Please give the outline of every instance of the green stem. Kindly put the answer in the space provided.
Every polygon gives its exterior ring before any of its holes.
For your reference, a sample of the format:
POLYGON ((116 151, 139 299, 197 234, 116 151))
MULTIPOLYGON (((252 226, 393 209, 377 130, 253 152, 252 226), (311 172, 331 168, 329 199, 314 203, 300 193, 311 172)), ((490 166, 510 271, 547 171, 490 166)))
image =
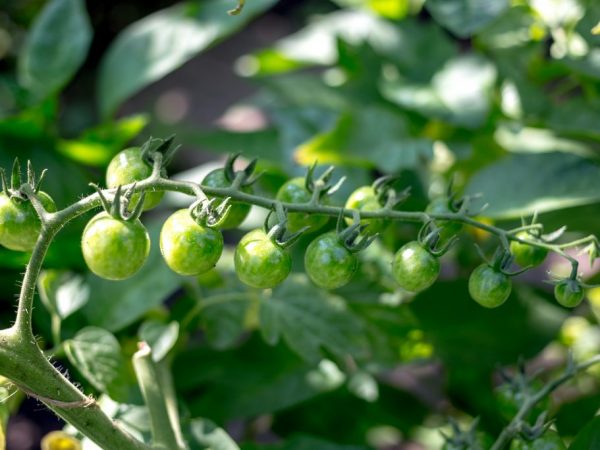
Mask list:
POLYGON ((521 424, 523 420, 535 406, 538 403, 564 383, 574 377, 579 373, 596 364, 600 363, 600 355, 597 355, 578 365, 569 368, 559 377, 548 382, 538 391, 524 402, 519 410, 512 420, 503 430, 490 450, 502 450, 518 432, 521 424))

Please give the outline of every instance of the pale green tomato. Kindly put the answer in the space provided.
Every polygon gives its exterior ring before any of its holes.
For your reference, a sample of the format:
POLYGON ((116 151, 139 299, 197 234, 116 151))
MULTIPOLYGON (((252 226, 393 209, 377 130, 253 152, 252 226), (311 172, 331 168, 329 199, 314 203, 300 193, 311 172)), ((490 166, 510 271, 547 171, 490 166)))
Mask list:
POLYGON ((440 263, 437 257, 433 255, 418 242, 413 241, 406 244, 397 251, 394 257, 392 265, 392 273, 395 279, 402 288, 410 292, 419 292, 428 288, 437 280, 440 272, 440 263))
POLYGON ((320 287, 327 289, 333 289, 341 287, 347 284, 352 278, 358 267, 358 261, 355 255, 346 248, 340 240, 336 232, 328 232, 318 237, 309 244, 306 251, 304 260, 306 273, 313 282, 320 287))
MULTIPOLYGON (((237 228, 245 219, 250 211, 251 205, 244 203, 234 201, 230 201, 230 208, 226 218, 218 227, 222 229, 228 229, 237 228)), ((216 188, 226 188, 231 186, 231 182, 227 180, 224 169, 216 169, 207 174, 206 176, 202 181, 201 185, 216 188)), ((253 190, 251 186, 246 186, 241 188, 241 191, 247 193, 253 193, 253 190)), ((213 206, 218 207, 221 201, 217 201, 213 206)))
POLYGON ((174 272, 185 276, 198 275, 212 269, 218 261, 223 251, 223 238, 220 231, 199 225, 191 216, 187 208, 174 212, 165 222, 160 233, 160 250, 167 264, 174 272))
POLYGON ((508 298, 512 289, 512 282, 508 276, 498 271, 486 264, 482 264, 473 271, 469 279, 468 288, 471 297, 481 305, 488 308, 493 308, 498 307, 504 303, 508 298))
MULTIPOLYGON (((282 202, 287 203, 305 204, 311 200, 312 194, 306 189, 304 178, 298 177, 290 180, 283 184, 277 192, 276 199, 282 202)), ((287 228, 290 232, 294 232, 298 231, 304 227, 309 226, 308 232, 314 232, 321 228, 328 222, 329 218, 325 215, 321 215, 312 213, 295 212, 291 212, 286 216, 288 217, 287 228)), ((322 200, 324 204, 328 204, 328 200, 326 196, 322 200)))
MULTIPOLYGON (((345 205, 345 209, 355 209, 366 212, 371 212, 380 210, 382 206, 378 200, 376 192, 372 186, 364 186, 358 188, 349 196, 345 205)), ((378 219, 373 218, 369 219, 361 219, 361 224, 369 226, 365 231, 370 234, 374 234, 382 232, 386 228, 388 221, 384 219, 378 219)), ((345 218, 347 224, 351 225, 354 221, 350 218, 345 218)))

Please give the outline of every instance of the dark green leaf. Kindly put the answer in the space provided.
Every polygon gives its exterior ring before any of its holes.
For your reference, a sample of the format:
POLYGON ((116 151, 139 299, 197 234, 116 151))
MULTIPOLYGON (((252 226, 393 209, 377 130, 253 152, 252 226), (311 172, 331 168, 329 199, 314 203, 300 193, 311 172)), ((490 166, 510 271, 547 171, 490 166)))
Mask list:
POLYGON ((438 22, 458 36, 463 37, 467 37, 482 29, 499 16, 508 8, 510 4, 508 0, 427 0, 425 6, 434 18, 438 22))
POLYGON ((297 436, 292 438, 288 441, 282 444, 272 445, 250 445, 241 447, 244 450, 322 450, 367 450, 367 447, 346 445, 340 445, 320 439, 308 436, 297 436))
POLYGON ((575 439, 568 448, 571 450, 588 450, 600 448, 600 417, 595 417, 579 432, 575 439))
POLYGON ((43 98, 58 91, 69 81, 85 60, 92 37, 92 31, 83 0, 51 0, 45 7, 37 18, 19 57, 19 78, 21 83, 38 97, 43 98))
POLYGON ((211 46, 237 30, 248 21, 274 4, 276 0, 253 0, 246 5, 242 15, 230 16, 226 13, 228 4, 219 0, 208 0, 196 3, 181 3, 148 16, 131 25, 122 32, 112 44, 101 62, 98 91, 102 116, 107 117, 113 114, 122 102, 149 84, 161 78, 181 66, 195 55, 211 46))
POLYGON ((89 298, 90 294, 90 288, 85 281, 84 277, 74 273, 54 270, 45 270, 40 275, 38 279, 38 288, 41 300, 49 311, 58 315, 62 319, 64 319, 85 305, 89 298))

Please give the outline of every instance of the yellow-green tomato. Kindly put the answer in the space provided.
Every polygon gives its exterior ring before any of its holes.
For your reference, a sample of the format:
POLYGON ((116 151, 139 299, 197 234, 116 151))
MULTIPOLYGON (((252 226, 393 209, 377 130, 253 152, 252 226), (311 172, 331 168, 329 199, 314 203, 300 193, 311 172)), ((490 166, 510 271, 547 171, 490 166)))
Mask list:
POLYGON ((395 254, 392 264, 392 273, 399 286, 408 291, 416 293, 424 290, 430 287, 438 278, 440 271, 440 263, 437 257, 431 254, 423 245, 416 241, 412 241, 401 247, 395 254))
POLYGON ((554 290, 555 297, 559 304, 569 308, 573 308, 579 305, 582 301, 584 297, 584 289, 578 281, 569 279, 565 279, 557 283, 554 290))
MULTIPOLYGON (((304 178, 299 177, 289 180, 281 186, 276 195, 276 199, 285 203, 293 203, 300 204, 307 203, 312 199, 312 194, 306 189, 304 178)), ((323 227, 328 221, 328 216, 311 213, 295 212, 291 212, 287 214, 287 228, 290 232, 294 232, 298 231, 304 227, 309 226, 308 232, 313 232, 323 227)), ((322 203, 328 204, 327 197, 325 197, 322 203)))
POLYGON ((207 227, 202 226, 193 219, 187 209, 175 211, 165 222, 160 233, 160 250, 167 264, 174 272, 185 276, 198 275, 212 269, 218 261, 223 251, 223 238, 220 231, 207 227))
MULTIPOLYGON (((512 241, 510 245, 510 250, 516 262, 522 267, 531 267, 540 265, 545 259, 548 253, 548 249, 533 246, 515 241, 512 241)), ((519 239, 531 240, 536 238, 531 236, 528 232, 523 231, 516 234, 519 239)))
MULTIPOLYGON (((222 229, 228 229, 237 228, 247 217, 251 207, 249 204, 235 201, 230 201, 230 209, 224 221, 218 227, 222 229)), ((224 169, 220 168, 212 171, 202 180, 202 186, 217 188, 226 188, 231 186, 231 182, 227 180, 224 169)), ((251 186, 243 186, 240 191, 251 194, 253 190, 251 186)), ((216 201, 214 206, 217 207, 220 203, 220 201, 216 201)))
POLYGON ((150 249, 150 240, 146 229, 138 219, 131 221, 126 221, 114 218, 106 212, 101 212, 92 218, 85 227, 82 237, 82 250, 85 261, 90 270, 100 277, 111 280, 121 280, 131 277, 142 267, 146 260, 150 249))
POLYGON ((236 247, 234 257, 234 264, 236 273, 240 281, 252 287, 259 288, 271 288, 281 283, 289 274, 291 270, 291 258, 288 251, 272 241, 262 229, 256 229, 244 235, 236 247))
POLYGON ((512 282, 507 275, 486 264, 482 264, 473 271, 469 279, 468 288, 470 294, 473 299, 481 305, 487 308, 493 308, 498 307, 504 303, 508 298, 512 289, 512 282))
POLYGON ((357 269, 358 265, 358 261, 355 255, 346 248, 340 240, 336 232, 332 231, 324 234, 318 237, 310 243, 306 250, 304 261, 306 273, 313 282, 318 286, 327 289, 333 289, 341 287, 345 285, 350 281, 357 269))
MULTIPOLYGON (((356 209, 363 212, 371 212, 380 210, 382 206, 379 201, 376 192, 372 186, 363 186, 355 190, 348 198, 345 205, 345 209, 356 209)), ((384 219, 379 219, 372 218, 368 219, 361 219, 361 224, 368 225, 366 232, 370 234, 375 234, 383 231, 387 225, 387 221, 384 219)), ((352 222, 352 218, 346 218, 346 223, 351 224, 352 222)))
MULTIPOLYGON (((32 251, 36 243, 41 230, 41 223, 36 211, 30 201, 26 200, 12 199, 3 193, 0 193, 0 244, 11 250, 17 251, 28 252, 32 251)), ((40 191, 37 194, 40 201, 46 210, 50 212, 56 212, 56 205, 49 195, 40 191)))
MULTIPOLYGON (((142 157, 142 153, 140 147, 132 147, 122 151, 115 155, 109 164, 106 174, 106 183, 109 188, 114 188, 126 185, 143 180, 149 177, 152 172, 152 168, 142 157)), ((157 206, 163 198, 164 191, 146 191, 144 203, 144 210, 149 210, 157 206)), ((133 206, 137 204, 140 194, 133 194, 130 204, 133 206)))

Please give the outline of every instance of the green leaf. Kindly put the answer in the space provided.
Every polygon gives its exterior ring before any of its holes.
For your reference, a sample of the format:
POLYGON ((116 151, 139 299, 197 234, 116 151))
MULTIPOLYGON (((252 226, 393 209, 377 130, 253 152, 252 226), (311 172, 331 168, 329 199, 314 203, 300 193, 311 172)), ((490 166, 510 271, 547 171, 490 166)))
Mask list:
POLYGON ((260 310, 260 327, 263 337, 268 344, 275 345, 282 338, 297 353, 308 360, 315 361, 319 360, 321 356, 321 348, 339 355, 358 354, 360 347, 360 339, 362 328, 360 321, 348 310, 340 299, 312 286, 305 276, 296 275, 290 278, 280 286, 273 290, 272 296, 261 297, 260 310))
POLYGON ((64 343, 65 351, 69 360, 88 381, 97 389, 107 394, 120 386, 125 363, 118 340, 109 332, 103 329, 95 327, 86 327, 78 332, 76 336, 64 343))
POLYGON ((239 450, 238 446, 232 438, 221 428, 216 425, 210 420, 198 418, 191 421, 190 429, 193 440, 201 447, 193 447, 194 450, 196 448, 206 450, 239 450))
POLYGON ((85 60, 92 37, 92 31, 83 0, 52 0, 46 4, 40 15, 36 18, 25 45, 19 56, 18 65, 19 79, 22 85, 31 91, 41 99, 55 93, 65 86, 85 60))
POLYGON ((301 435, 292 438, 288 441, 282 444, 272 445, 254 445, 242 446, 243 450, 322 450, 367 450, 367 447, 337 444, 313 437, 301 435))
POLYGON ((592 203, 600 201, 600 166, 591 160, 576 155, 558 152, 537 154, 514 154, 482 169, 473 176, 466 187, 466 194, 482 193, 480 202, 490 204, 484 215, 495 218, 517 218, 523 215, 529 215, 534 211, 543 212, 592 203))
POLYGON ((76 139, 68 140, 60 140, 57 144, 57 150, 64 155, 73 160, 83 164, 94 166, 103 166, 107 165, 111 158, 122 149, 145 128, 148 123, 149 119, 148 115, 139 114, 102 124, 86 130, 76 139))
POLYGON ((583 429, 579 432, 575 439, 568 448, 570 450, 587 450, 600 448, 600 416, 593 419, 585 425, 583 429))
POLYGON ((227 15, 228 3, 218 0, 207 0, 200 2, 190 2, 178 4, 150 15, 127 27, 114 41, 101 61, 98 89, 101 115, 105 118, 113 114, 122 102, 146 86, 178 68, 197 54, 213 45, 239 29, 248 21, 274 4, 276 0, 253 0, 246 5, 242 14, 235 16, 227 15))
POLYGON ((404 116, 386 108, 370 106, 342 115, 332 130, 318 135, 298 147, 295 154, 297 161, 305 165, 311 165, 316 159, 321 163, 345 165, 357 165, 367 167, 375 167, 386 173, 394 173, 402 169, 415 167, 424 159, 429 159, 433 154, 432 142, 426 139, 410 137, 407 122, 404 116), (369 149, 367 154, 364 149, 369 149))
POLYGON ((485 27, 499 16, 508 8, 510 4, 509 0, 427 0, 425 6, 436 21, 460 37, 468 37, 485 27))
MULTIPOLYGON (((102 279, 89 273, 87 277, 91 294, 88 302, 82 311, 90 324, 115 332, 123 328, 137 320, 150 310, 161 305, 165 299, 180 286, 182 279, 167 267, 160 253, 158 245, 153 245, 148 259, 140 271, 132 277, 126 280, 117 282, 102 279)), ((149 229, 153 242, 158 242, 159 223, 157 223, 149 229)))
POLYGON ((175 345, 179 336, 179 323, 174 321, 167 324, 165 324, 155 320, 150 320, 143 323, 140 328, 138 334, 140 339, 148 344, 152 351, 152 357, 155 362, 158 362, 165 358, 169 352, 175 345))
POLYGON ((88 300, 90 295, 90 287, 85 283, 85 278, 80 275, 69 272, 54 270, 45 270, 40 275, 38 279, 38 288, 41 299, 47 309, 52 313, 56 314, 62 319, 64 319, 83 307, 88 300))
POLYGON ((225 293, 218 293, 199 299, 200 305, 205 305, 200 317, 201 324, 207 338, 211 345, 218 349, 222 349, 230 347, 236 343, 245 330, 245 321, 247 312, 253 298, 252 294, 245 292, 227 292, 225 293))

